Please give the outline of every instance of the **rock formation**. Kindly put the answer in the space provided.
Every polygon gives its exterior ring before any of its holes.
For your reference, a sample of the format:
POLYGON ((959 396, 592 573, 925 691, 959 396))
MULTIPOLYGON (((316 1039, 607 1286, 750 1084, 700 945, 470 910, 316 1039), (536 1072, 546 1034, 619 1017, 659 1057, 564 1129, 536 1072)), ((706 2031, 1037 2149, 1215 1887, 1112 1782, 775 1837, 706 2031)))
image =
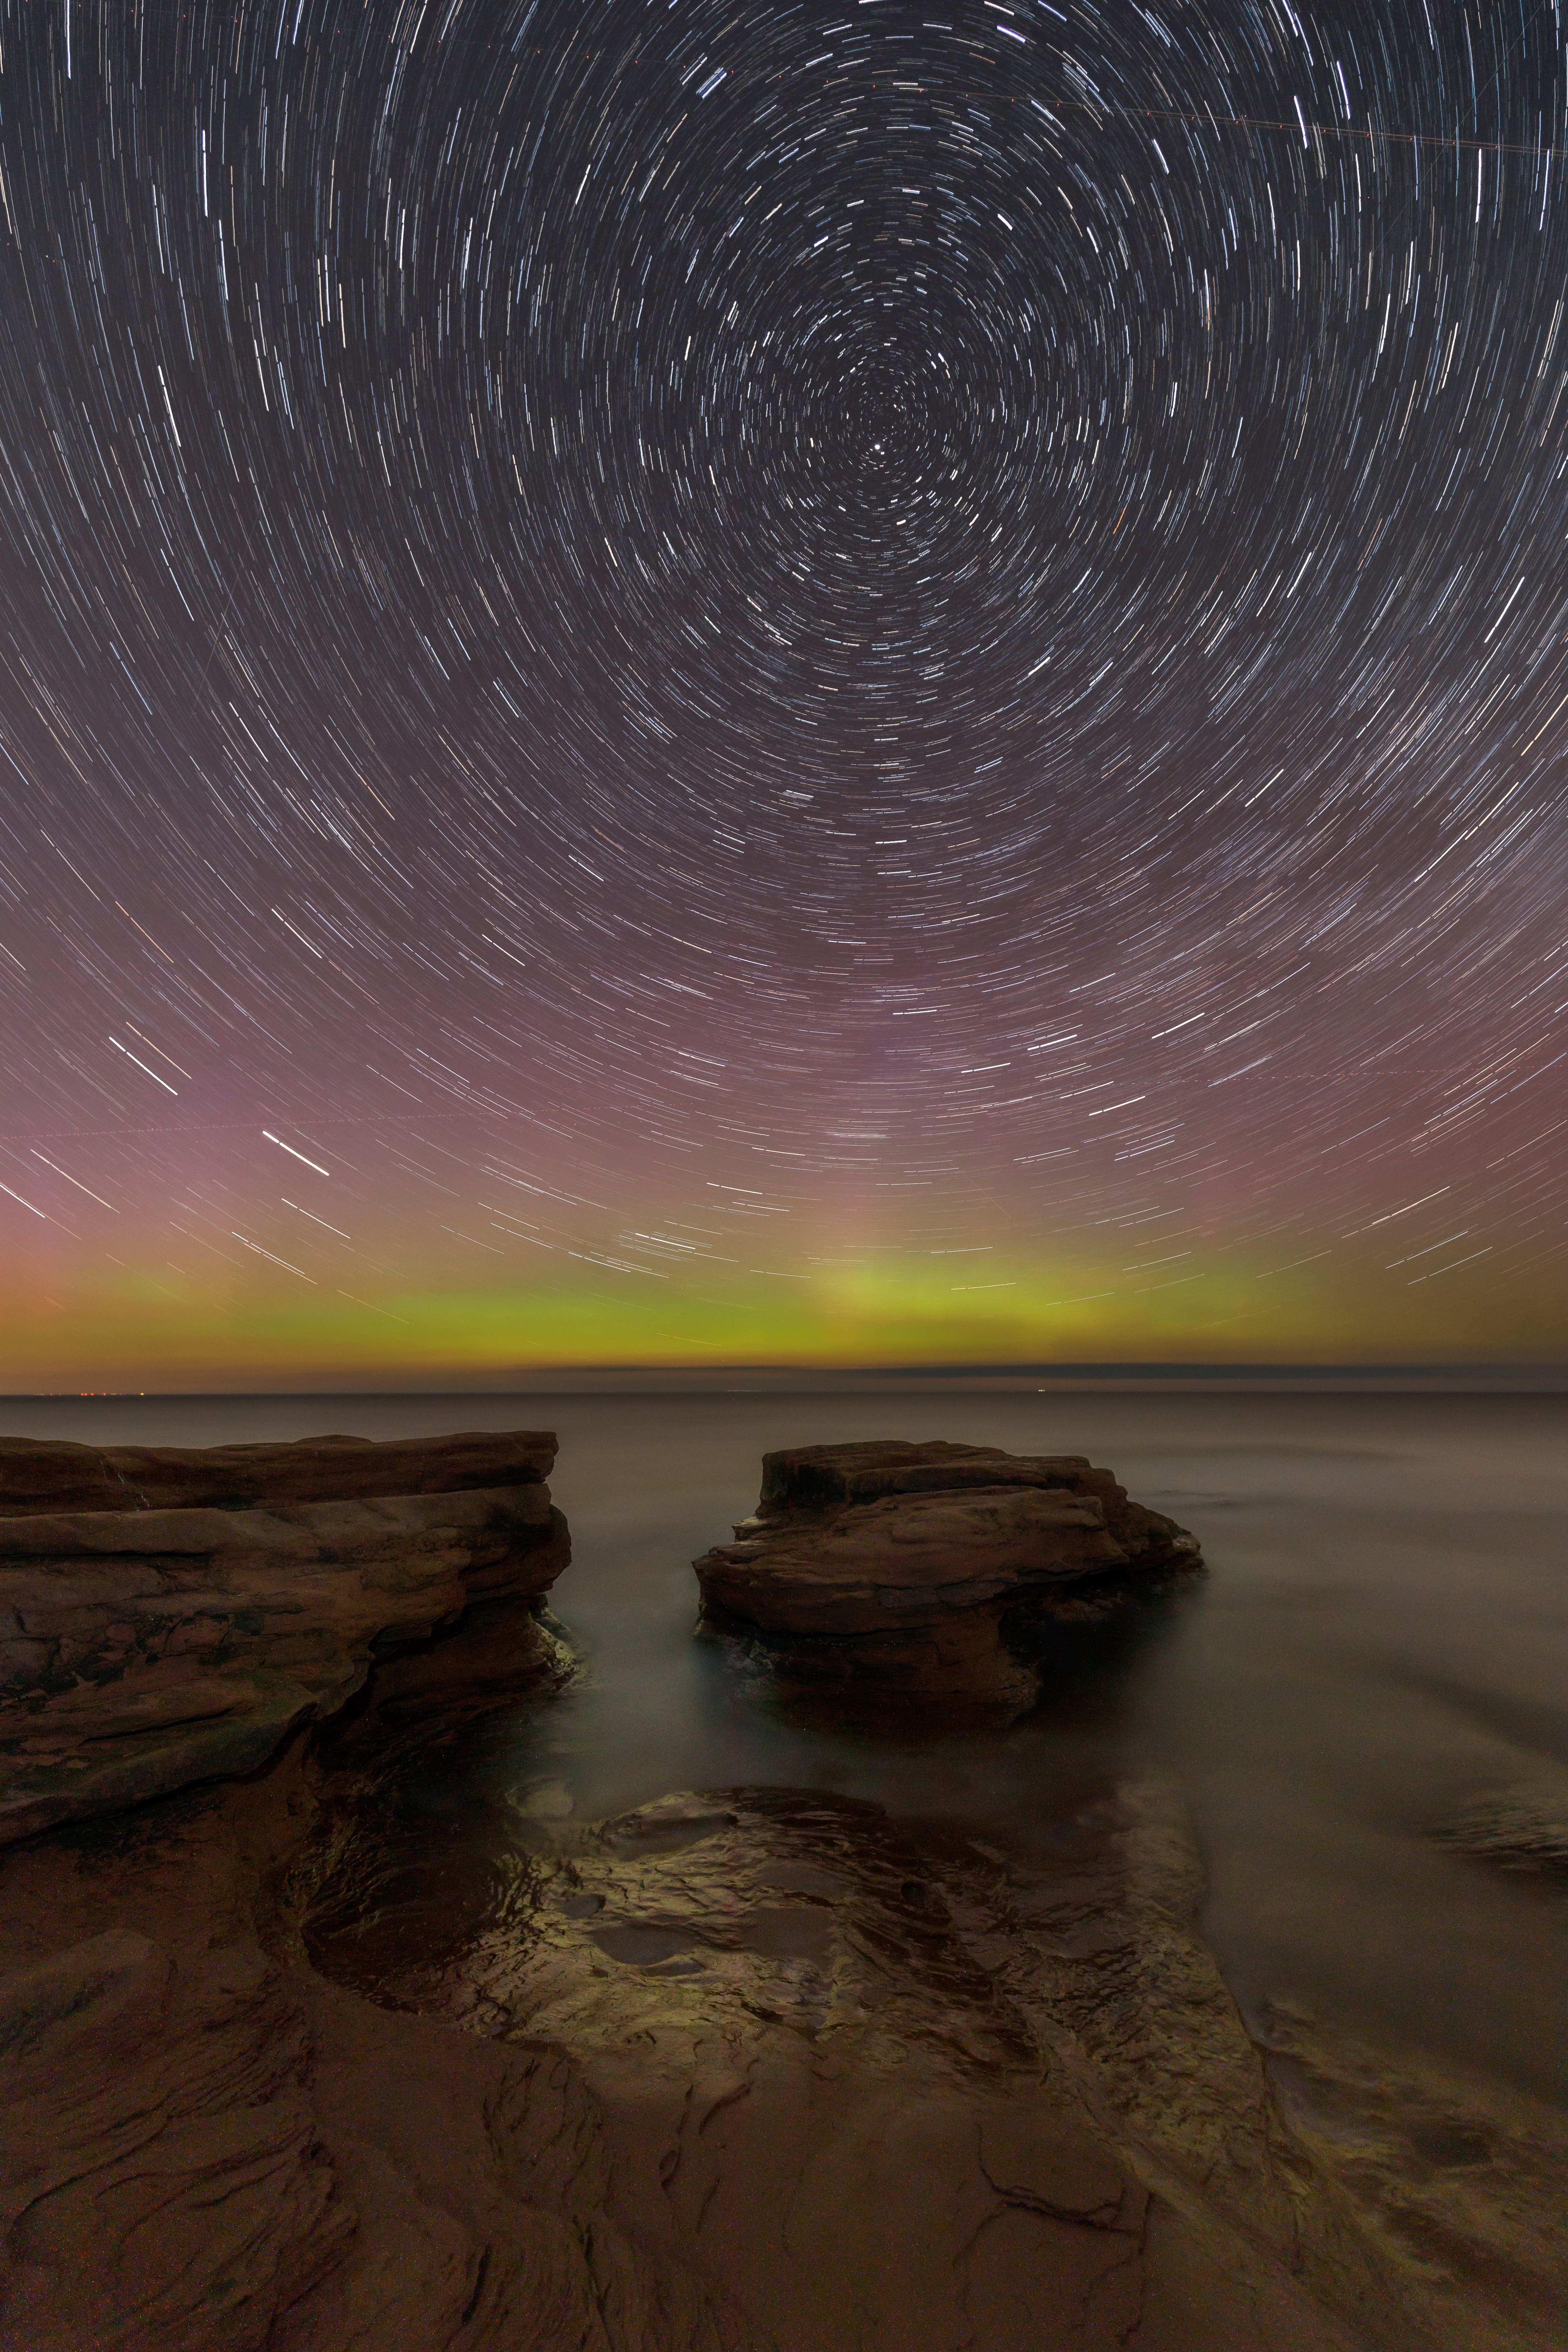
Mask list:
POLYGON ((1054 1628, 1107 1616, 1200 1567, 1197 1541, 1165 1517, 1131 1501, 1111 1474, 1078 1456, 1017 1456, 983 1446, 887 1441, 798 1449, 767 1454, 757 1515, 737 1525, 735 1540, 695 1561, 706 1624, 757 1641, 784 1681, 838 1686, 852 1694, 1022 1711, 1038 1694, 1038 1663, 1054 1628))
POLYGON ((1542 1764, 1532 1778, 1492 1788, 1458 1807, 1437 1829, 1440 1842, 1510 1873, 1568 1881, 1568 1773, 1542 1764))
MULTIPOLYGON (((1392 2192, 1366 2226, 1363 2140, 1294 2131, 1194 1923, 1204 1883, 1178 1802, 1159 1786, 1104 1784, 984 1841, 815 1789, 680 1791, 596 1825, 532 1811, 467 1759, 560 1685, 565 1664, 534 1612, 567 1547, 542 1483, 553 1441, 517 1437, 136 1457, 133 1501, 85 1511, 130 1457, 11 1449, 23 1507, 0 1521, 14 1674, 11 1840, 0 1855, 0 2347, 43 2352, 1435 2352, 1438 2344, 1513 2352, 1556 2342, 1550 2284, 1511 2257, 1535 2206, 1423 2188, 1417 2238, 1392 2192)), ((1072 1508, 1073 1571, 998 1567, 1016 1535, 963 1570, 974 1611, 1060 1589, 1090 1613, 1193 1556, 1089 1465, 931 1447, 772 1457, 763 1508, 797 1533, 883 1504, 1072 1508)), ((1563 2152, 1526 2120, 1512 2126, 1515 2167, 1560 2180, 1563 2152)), ((1274 2020, 1269 2065, 1329 2067, 1332 2053, 1274 2020)), ((1428 2099, 1421 2119, 1468 2147, 1479 2135, 1428 2099)))
MULTIPOLYGON (((476 1602, 537 1599, 570 1557, 565 1528, 544 1484, 555 1441, 536 1432, 385 1444, 347 1438, 193 1451, 0 1442, 0 1842, 262 1764, 299 1724, 333 1715, 363 1685, 373 1658, 427 1637, 476 1602)), ((527 1621, 511 1622, 510 1638, 537 1647, 542 1639, 527 1621)))
POLYGON ((374 1441, 341 1434, 286 1443, 258 1443, 204 1448, 128 1446, 99 1448, 71 1442, 0 1437, 0 1507, 6 1517, 38 1514, 121 1512, 191 1507, 237 1509, 249 1506, 450 1493, 540 1484, 548 1477, 557 1445, 550 1432, 468 1432, 433 1438, 374 1441))

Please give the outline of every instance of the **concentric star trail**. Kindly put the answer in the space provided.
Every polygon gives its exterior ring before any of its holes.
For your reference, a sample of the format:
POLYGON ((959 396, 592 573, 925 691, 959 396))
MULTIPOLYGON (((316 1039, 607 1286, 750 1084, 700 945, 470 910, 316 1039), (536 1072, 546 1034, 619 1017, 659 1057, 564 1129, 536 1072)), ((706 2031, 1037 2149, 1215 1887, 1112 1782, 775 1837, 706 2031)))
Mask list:
POLYGON ((1 1374, 9 1388, 479 1373, 559 1361, 910 1361, 1558 1356, 1568 1320, 1564 755, 1568 751, 1568 29, 1552 6, 1184 5, 567 0, 19 0, 0 12, 0 513, 9 593, 0 642, 1 1374))

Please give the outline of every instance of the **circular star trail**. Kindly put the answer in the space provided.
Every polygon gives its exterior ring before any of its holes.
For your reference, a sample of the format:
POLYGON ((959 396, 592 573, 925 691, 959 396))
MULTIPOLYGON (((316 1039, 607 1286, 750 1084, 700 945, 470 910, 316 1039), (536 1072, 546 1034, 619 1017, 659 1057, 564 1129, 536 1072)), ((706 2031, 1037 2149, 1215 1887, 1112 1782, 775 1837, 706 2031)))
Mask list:
POLYGON ((1563 755, 1568 743, 1568 230, 1563 27, 1551 8, 1231 5, 708 5, 708 0, 219 0, 184 9, 34 0, 5 13, 0 64, 0 511, 10 593, 0 656, 5 1106, 0 1156, 16 1385, 153 1374, 609 1360, 1537 1355, 1558 1344, 1564 1307, 1563 755))

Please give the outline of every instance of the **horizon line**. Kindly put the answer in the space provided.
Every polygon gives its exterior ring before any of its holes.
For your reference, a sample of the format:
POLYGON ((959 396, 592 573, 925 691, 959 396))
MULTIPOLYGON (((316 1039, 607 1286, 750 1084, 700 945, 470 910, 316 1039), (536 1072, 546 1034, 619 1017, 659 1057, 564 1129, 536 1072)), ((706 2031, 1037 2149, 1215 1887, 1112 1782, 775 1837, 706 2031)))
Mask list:
POLYGON ((1412 1363, 1194 1361, 1096 1360, 816 1366, 762 1361, 700 1364, 606 1362, 520 1368, 508 1378, 483 1386, 405 1383, 389 1387, 343 1383, 325 1388, 286 1385, 151 1389, 69 1389, 0 1391, 0 1404, 72 1402, 186 1402, 202 1399, 434 1397, 473 1399, 538 1395, 586 1378, 598 1386, 619 1378, 634 1384, 632 1393, 666 1380, 684 1386, 741 1379, 765 1379, 806 1391, 832 1382, 1024 1380, 1137 1382, 1152 1385, 1242 1380, 1259 1382, 1458 1381, 1469 1377, 1489 1385, 1510 1376, 1531 1383, 1568 1380, 1568 1360, 1469 1359, 1412 1363))

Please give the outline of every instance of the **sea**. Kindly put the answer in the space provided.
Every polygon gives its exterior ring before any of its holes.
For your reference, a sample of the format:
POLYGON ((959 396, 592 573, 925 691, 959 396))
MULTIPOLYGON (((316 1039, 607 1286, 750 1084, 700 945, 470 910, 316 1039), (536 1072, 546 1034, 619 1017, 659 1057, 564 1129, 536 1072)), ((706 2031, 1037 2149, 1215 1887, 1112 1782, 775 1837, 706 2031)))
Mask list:
MULTIPOLYGON (((581 1667, 547 1706, 522 1700, 493 1729, 483 1770, 540 1818, 600 1819, 670 1792, 764 1783, 846 1792, 906 1817, 1027 1836, 1109 1781, 1157 1779, 1184 1793, 1208 1872, 1205 1932, 1245 2015, 1282 2004, 1454 2076, 1490 2081, 1568 2112, 1568 1399, 1558 1393, 1430 1392, 1288 1387, 926 1381, 900 1389, 211 1397, 0 1400, 0 1431, 96 1443, 217 1444, 345 1432, 373 1438, 479 1428, 550 1427, 561 1441, 552 1489, 571 1525, 574 1555, 552 1600, 581 1667), (760 1693, 721 1645, 694 1640, 694 1559, 753 1507, 765 1449, 874 1437, 931 1438, 1088 1456, 1200 1537, 1208 1573, 1193 1590, 1063 1666, 1031 1715, 1004 1729, 963 1732, 849 1725, 760 1693), (1496 1817, 1535 1823, 1533 1837, 1481 1853, 1466 1829, 1496 1817)), ((446 1789, 429 1835, 461 1839, 461 1793, 446 1789)))

